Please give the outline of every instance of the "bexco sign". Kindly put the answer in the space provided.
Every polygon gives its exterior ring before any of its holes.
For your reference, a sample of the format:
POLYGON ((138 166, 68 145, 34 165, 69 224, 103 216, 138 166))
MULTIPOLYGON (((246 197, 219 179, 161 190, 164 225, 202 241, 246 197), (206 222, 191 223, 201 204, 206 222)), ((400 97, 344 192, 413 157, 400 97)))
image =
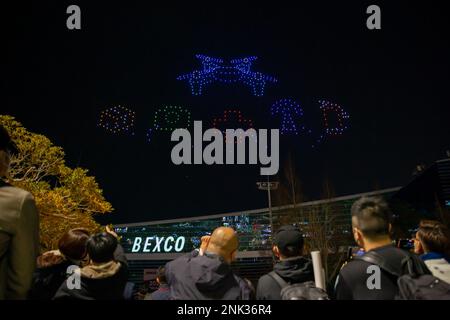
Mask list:
POLYGON ((148 237, 144 238, 140 237, 136 237, 134 240, 131 252, 135 253, 139 252, 148 253, 159 253, 182 252, 185 246, 186 238, 181 236, 176 238, 171 236, 167 237, 156 237, 148 237))

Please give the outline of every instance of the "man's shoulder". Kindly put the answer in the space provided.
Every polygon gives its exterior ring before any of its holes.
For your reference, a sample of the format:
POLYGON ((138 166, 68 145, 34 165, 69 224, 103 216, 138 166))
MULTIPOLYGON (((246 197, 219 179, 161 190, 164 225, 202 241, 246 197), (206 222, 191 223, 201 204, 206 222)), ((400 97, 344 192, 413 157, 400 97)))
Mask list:
POLYGON ((430 270, 433 269, 445 270, 445 272, 450 272, 450 264, 446 259, 442 258, 443 259, 433 259, 425 260, 424 262, 425 264, 430 270))
MULTIPOLYGON (((375 260, 379 260, 390 265, 401 267, 401 262, 404 257, 409 254, 400 249, 393 246, 389 246, 387 247, 383 247, 375 250, 369 251, 364 255, 374 256, 375 260)), ((372 265, 373 263, 364 260, 364 256, 356 257, 349 262, 341 269, 340 274, 345 277, 350 277, 354 278, 359 276, 361 277, 365 276, 368 266, 372 265)))
MULTIPOLYGON (((262 276, 258 281, 258 285, 259 289, 261 289, 269 287, 275 285, 276 283, 275 279, 270 275, 272 273, 270 272, 262 276)), ((273 270, 272 272, 274 272, 273 270)))
POLYGON ((344 265, 340 271, 340 276, 346 278, 364 277, 366 274, 367 267, 371 265, 370 263, 365 261, 358 258, 355 258, 350 261, 344 265))
POLYGON ((178 277, 183 276, 188 265, 189 259, 186 255, 184 255, 166 263, 165 268, 165 273, 167 278, 169 282, 178 277))
POLYGON ((258 284, 263 284, 274 281, 274 280, 270 274, 271 273, 268 273, 260 277, 259 282, 258 280, 258 284))
POLYGON ((169 261, 166 265, 166 269, 171 267, 182 266, 184 267, 189 261, 195 258, 202 257, 200 256, 199 256, 197 251, 195 249, 194 251, 184 254, 171 261, 169 261))
POLYGON ((27 191, 20 188, 15 187, 11 186, 5 186, 0 188, 0 212, 6 209, 3 213, 3 219, 11 223, 22 218, 28 218, 30 214, 36 216, 36 211, 24 210, 24 205, 27 210, 32 202, 34 205, 34 199, 32 195, 27 191))
POLYGON ((0 193, 4 198, 8 198, 11 201, 16 201, 20 203, 21 203, 26 200, 32 200, 34 199, 30 192, 27 191, 23 189, 9 185, 0 188, 0 193))

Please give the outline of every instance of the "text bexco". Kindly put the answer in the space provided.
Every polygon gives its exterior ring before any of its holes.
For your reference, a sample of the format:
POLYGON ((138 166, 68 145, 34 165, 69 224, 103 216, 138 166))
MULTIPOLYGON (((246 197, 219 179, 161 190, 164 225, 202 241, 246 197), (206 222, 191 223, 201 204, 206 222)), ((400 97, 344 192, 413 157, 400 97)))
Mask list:
POLYGON ((171 236, 167 237, 159 237, 156 236, 152 237, 146 237, 144 242, 144 238, 140 237, 135 237, 131 251, 134 253, 138 252, 149 253, 159 253, 182 252, 184 248, 186 240, 182 236, 175 238, 171 236))

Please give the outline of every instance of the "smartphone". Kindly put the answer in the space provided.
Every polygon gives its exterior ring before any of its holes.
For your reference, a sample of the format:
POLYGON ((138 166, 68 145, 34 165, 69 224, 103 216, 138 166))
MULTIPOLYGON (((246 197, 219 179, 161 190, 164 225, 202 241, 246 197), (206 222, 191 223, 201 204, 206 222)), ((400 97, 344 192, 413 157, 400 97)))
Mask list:
POLYGON ((404 250, 411 251, 413 248, 414 250, 414 240, 410 239, 400 239, 398 240, 397 241, 397 247, 404 250))
POLYGON ((364 254, 364 250, 361 248, 357 246, 353 246, 355 247, 350 247, 348 248, 347 257, 347 261, 351 260, 352 258, 356 256, 360 256, 364 254))

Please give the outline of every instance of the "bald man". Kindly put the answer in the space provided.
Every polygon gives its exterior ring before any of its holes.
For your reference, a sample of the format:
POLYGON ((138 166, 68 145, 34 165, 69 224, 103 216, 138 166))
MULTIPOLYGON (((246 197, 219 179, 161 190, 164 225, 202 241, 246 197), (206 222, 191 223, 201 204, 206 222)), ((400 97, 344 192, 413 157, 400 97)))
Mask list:
POLYGON ((176 300, 247 300, 250 298, 251 290, 245 281, 232 272, 230 265, 235 259, 239 244, 237 235, 232 228, 224 227, 218 227, 209 238, 205 238, 202 244, 203 255, 191 256, 184 256, 170 262, 166 265, 166 278, 171 290, 172 298, 176 300))

